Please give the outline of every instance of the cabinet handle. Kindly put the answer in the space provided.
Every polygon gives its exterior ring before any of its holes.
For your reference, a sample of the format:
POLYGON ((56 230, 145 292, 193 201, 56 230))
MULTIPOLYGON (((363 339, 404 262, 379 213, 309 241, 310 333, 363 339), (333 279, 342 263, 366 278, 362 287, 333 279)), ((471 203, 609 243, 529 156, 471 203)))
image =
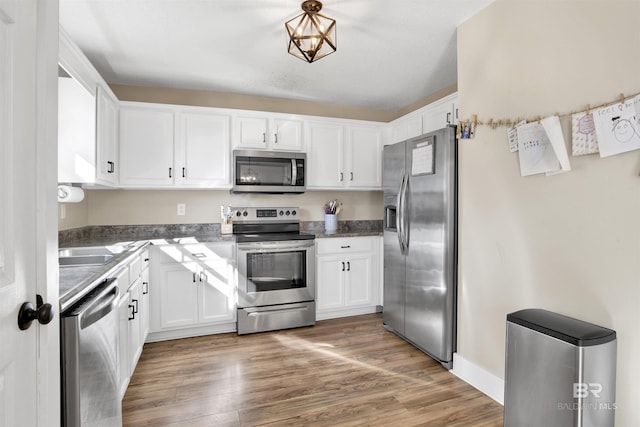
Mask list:
POLYGON ((447 113, 446 119, 446 123, 449 124, 451 123, 451 113, 449 113, 451 112, 447 113))
POLYGON ((182 169, 182 178, 186 178, 186 169, 184 166, 182 169))
POLYGON ((351 248, 350 247, 350 245, 345 245, 340 247, 343 249, 351 248))
POLYGON ((149 291, 149 284, 148 282, 144 282, 142 283, 143 287, 143 295, 147 295, 149 291))
POLYGON ((354 177, 354 176, 353 172, 350 172, 350 181, 353 181, 354 177))
POLYGON ((149 262, 150 259, 149 258, 145 258, 144 260, 145 262, 149 262))
POLYGON ((344 273, 345 269, 345 262, 341 262, 342 266, 342 270, 344 273))
POLYGON ((115 163, 111 161, 107 161, 109 168, 106 172, 110 174, 115 172, 115 163))
POLYGON ((343 182, 343 174, 344 173, 340 172, 340 182, 343 182))
POLYGON ((455 119, 458 119, 458 108, 456 108, 455 111, 455 119))
POLYGON ((201 272, 200 275, 200 282, 205 282, 207 281, 207 277, 205 273, 201 272), (204 276, 204 280, 203 278, 204 276))
POLYGON ((267 133, 263 132, 263 141, 261 142, 266 143, 266 134, 267 133))
POLYGON ((172 178, 172 169, 173 168, 169 167, 169 178, 172 178))
POLYGON ((347 271, 350 271, 350 262, 347 262, 347 271))
POLYGON ((193 274, 193 283, 197 282, 196 281, 196 274, 195 272, 191 273, 193 274))
POLYGON ((131 313, 129 315, 128 320, 134 320, 135 318, 135 313, 134 306, 130 304, 129 303, 128 308, 131 309, 131 313))
POLYGON ((278 135, 276 132, 274 135, 274 141, 277 145, 278 141, 278 135))
POLYGON ((138 299, 132 299, 132 303, 136 304, 135 305, 134 314, 137 313, 138 313, 139 309, 138 299))

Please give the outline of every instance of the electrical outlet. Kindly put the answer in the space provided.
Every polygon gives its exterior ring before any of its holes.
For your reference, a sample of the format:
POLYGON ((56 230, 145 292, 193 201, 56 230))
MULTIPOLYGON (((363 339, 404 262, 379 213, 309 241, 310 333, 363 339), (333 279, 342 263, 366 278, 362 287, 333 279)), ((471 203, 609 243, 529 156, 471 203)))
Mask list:
POLYGON ((186 213, 186 205, 183 203, 179 203, 181 204, 177 204, 177 215, 182 216, 184 216, 186 213))

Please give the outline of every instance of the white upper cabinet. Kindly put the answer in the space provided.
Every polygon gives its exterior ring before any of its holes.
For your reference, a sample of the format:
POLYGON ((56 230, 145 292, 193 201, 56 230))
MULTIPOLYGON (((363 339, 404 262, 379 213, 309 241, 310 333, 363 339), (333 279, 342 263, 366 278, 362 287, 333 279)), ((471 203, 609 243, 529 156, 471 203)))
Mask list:
POLYGON ((96 165, 97 181, 106 184, 114 186, 118 185, 118 179, 120 166, 118 152, 118 143, 119 139, 118 130, 118 100, 113 96, 102 85, 98 85, 96 101, 97 107, 97 127, 96 131, 97 145, 97 158, 96 165))
POLYGON ((174 112, 171 108, 155 105, 136 105, 122 102, 120 110, 120 162, 122 166, 120 172, 120 183, 124 186, 166 186, 173 185, 176 173, 173 160, 174 154, 174 112))
POLYGON ((120 184, 124 187, 153 188, 230 188, 230 127, 231 119, 229 115, 217 114, 212 109, 193 107, 182 107, 158 104, 123 102, 120 109, 120 156, 122 167, 120 173, 120 184))
POLYGON ((94 183, 96 179, 95 163, 96 151, 96 128, 95 124, 96 106, 95 94, 90 92, 74 79, 70 77, 58 77, 58 84, 59 93, 58 100, 58 182, 79 183, 94 183))
POLYGON ((59 67, 62 75, 59 79, 58 181, 112 187, 118 185, 117 144, 117 122, 118 100, 91 63, 64 31, 61 27, 59 33, 59 67))
POLYGON ((419 136, 445 127, 449 125, 456 125, 458 118, 457 93, 454 93, 406 115, 399 118, 391 122, 391 138, 389 144, 395 143, 419 136))
POLYGON ((308 122, 307 156, 308 162, 307 189, 379 189, 381 185, 382 125, 353 125, 350 121, 347 125, 339 122, 308 122))
POLYGON ((357 127, 353 126, 349 128, 348 149, 348 176, 345 168, 345 178, 347 186, 353 188, 380 188, 382 175, 381 167, 382 161, 382 130, 378 127, 357 127))
POLYGON ((190 109, 181 111, 179 115, 179 135, 176 142, 175 156, 177 171, 176 183, 180 186, 213 188, 211 187, 230 187, 230 117, 225 115, 217 115, 206 111, 190 109))
POLYGON ((452 94, 426 106, 422 111, 422 133, 428 133, 445 127, 449 125, 455 125, 457 122, 457 94, 452 94))
POLYGON ((302 132, 303 125, 301 120, 294 119, 278 116, 266 115, 255 113, 255 115, 241 115, 236 118, 236 129, 234 141, 234 148, 243 149, 258 149, 291 151, 304 151, 302 132))
POLYGON ((307 177, 307 188, 342 188, 344 185, 344 127, 340 124, 320 122, 322 123, 308 122, 307 157, 308 168, 307 177))

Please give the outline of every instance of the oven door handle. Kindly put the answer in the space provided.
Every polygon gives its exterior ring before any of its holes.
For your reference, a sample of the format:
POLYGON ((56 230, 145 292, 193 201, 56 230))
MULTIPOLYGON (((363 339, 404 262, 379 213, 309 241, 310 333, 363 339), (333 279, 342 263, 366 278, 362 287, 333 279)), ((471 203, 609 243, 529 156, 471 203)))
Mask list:
POLYGON ((314 241, 310 240, 303 244, 288 244, 284 245, 281 243, 253 243, 241 246, 243 244, 238 244, 237 250, 241 252, 253 252, 276 251, 300 250, 314 247, 314 241))
POLYGON ((257 309, 247 308, 243 309, 248 313, 247 316, 250 317, 254 317, 271 314, 275 312, 288 312, 305 311, 309 310, 307 306, 302 306, 298 307, 273 308, 264 308, 257 309))

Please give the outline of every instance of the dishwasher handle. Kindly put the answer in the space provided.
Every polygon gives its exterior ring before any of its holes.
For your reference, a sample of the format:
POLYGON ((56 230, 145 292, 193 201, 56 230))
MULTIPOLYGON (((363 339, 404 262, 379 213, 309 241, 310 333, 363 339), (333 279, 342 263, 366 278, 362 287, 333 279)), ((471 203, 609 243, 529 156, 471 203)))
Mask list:
POLYGON ((78 319, 81 329, 85 329, 105 317, 116 308, 119 297, 119 291, 116 278, 111 278, 106 281, 103 289, 93 297, 91 301, 78 315, 78 319))

